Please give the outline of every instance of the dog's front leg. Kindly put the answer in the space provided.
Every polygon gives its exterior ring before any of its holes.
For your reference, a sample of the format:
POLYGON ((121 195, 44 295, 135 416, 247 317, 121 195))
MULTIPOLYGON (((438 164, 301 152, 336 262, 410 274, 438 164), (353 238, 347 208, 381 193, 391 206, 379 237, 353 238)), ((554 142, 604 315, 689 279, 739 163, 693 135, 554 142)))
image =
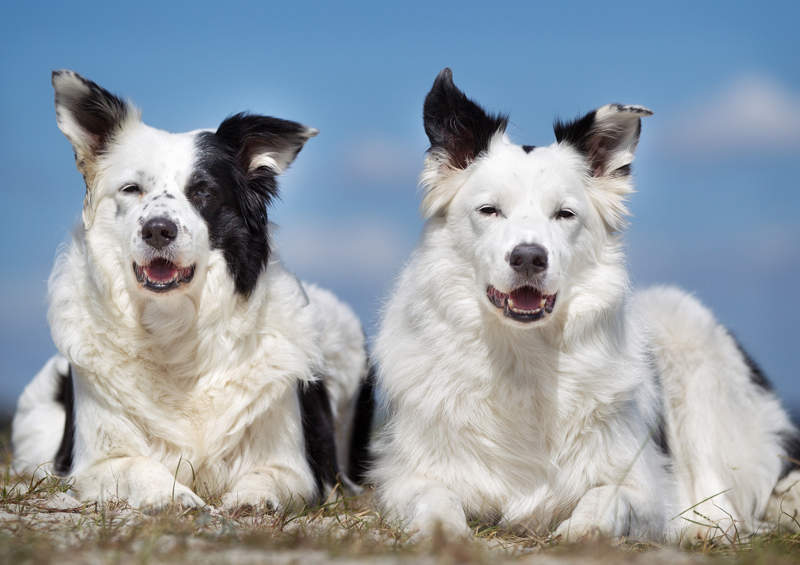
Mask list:
POLYGON ((178 482, 165 465, 145 456, 108 458, 94 463, 85 469, 75 471, 73 487, 80 499, 94 501, 103 504, 115 499, 124 500, 133 507, 148 511, 157 511, 174 504, 184 507, 205 507, 205 502, 188 487, 178 482))

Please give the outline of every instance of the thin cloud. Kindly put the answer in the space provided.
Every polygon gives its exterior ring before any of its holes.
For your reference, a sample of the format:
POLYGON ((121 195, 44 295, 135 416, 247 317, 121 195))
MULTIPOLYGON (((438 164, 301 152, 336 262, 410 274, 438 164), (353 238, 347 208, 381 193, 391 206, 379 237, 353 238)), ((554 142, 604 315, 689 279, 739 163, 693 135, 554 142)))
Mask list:
POLYGON ((749 152, 785 153, 800 148, 800 95, 779 82, 764 76, 752 74, 739 77, 715 93, 706 101, 690 106, 672 121, 673 125, 666 133, 668 147, 680 153, 706 155, 737 155, 749 152))

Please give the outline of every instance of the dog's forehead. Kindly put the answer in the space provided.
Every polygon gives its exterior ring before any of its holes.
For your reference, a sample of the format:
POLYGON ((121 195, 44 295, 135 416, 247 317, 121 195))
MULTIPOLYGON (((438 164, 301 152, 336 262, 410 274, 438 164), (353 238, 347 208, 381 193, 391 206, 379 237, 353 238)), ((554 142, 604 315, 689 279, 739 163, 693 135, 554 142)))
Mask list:
POLYGON ((128 178, 128 180, 154 185, 150 188, 170 190, 182 190, 191 176, 197 160, 197 137, 201 130, 184 133, 171 133, 139 123, 132 127, 126 128, 116 136, 113 144, 109 147, 104 159, 105 168, 112 177, 128 178))
POLYGON ((476 171, 477 183, 484 186, 489 185, 511 187, 518 187, 522 189, 553 187, 563 189, 580 187, 586 165, 576 152, 557 144, 533 149, 507 142, 494 144, 476 171))

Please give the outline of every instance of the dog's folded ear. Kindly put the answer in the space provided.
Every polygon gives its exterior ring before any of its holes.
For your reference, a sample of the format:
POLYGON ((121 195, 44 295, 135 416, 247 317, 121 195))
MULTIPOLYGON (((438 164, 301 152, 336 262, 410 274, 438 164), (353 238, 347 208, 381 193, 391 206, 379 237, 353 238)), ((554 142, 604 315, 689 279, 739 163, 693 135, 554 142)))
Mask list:
POLYGON ((266 207, 277 194, 276 176, 284 171, 293 161, 308 139, 318 134, 318 130, 308 127, 296 122, 265 116, 240 113, 225 119, 217 129, 216 136, 231 149, 246 179, 247 187, 236 194, 248 225, 251 229, 257 229, 266 223, 266 207))
POLYGON ((58 70, 52 72, 52 82, 55 93, 55 104, 58 127, 72 144, 75 154, 77 166, 86 179, 87 187, 91 186, 94 159, 128 118, 139 119, 138 110, 93 82, 70 70, 58 70))
POLYGON ((266 116, 240 113, 223 120, 215 134, 237 152, 237 158, 242 168, 249 173, 264 167, 276 174, 282 173, 293 161, 308 139, 317 135, 319 131, 296 122, 266 116))
POLYGON ((642 106, 614 104, 609 104, 570 122, 563 122, 557 119, 554 125, 555 136, 558 142, 571 144, 586 157, 591 176, 597 177, 628 174, 641 131, 641 118, 652 115, 652 111, 642 106))
POLYGON ((422 178, 425 194, 422 206, 424 217, 443 213, 455 192, 448 189, 447 181, 453 174, 465 169, 483 152, 487 150, 493 137, 505 132, 508 120, 506 116, 489 114, 467 96, 454 84, 452 71, 446 67, 438 75, 424 102, 423 115, 424 127, 430 143, 422 178))
POLYGON ((588 188, 588 194, 597 205, 607 229, 611 232, 616 232, 625 227, 627 212, 626 197, 633 192, 633 185, 630 174, 635 151, 641 131, 641 118, 652 115, 652 111, 642 106, 614 104, 609 104, 570 122, 562 122, 557 119, 553 126, 558 143, 571 145, 584 156, 591 181, 588 188))

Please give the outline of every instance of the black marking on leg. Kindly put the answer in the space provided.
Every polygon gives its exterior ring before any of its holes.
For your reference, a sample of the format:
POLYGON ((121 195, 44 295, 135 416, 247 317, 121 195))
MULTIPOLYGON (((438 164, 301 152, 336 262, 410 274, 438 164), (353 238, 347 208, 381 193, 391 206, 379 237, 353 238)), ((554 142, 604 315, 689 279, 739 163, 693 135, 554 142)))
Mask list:
POLYGON ((357 484, 364 484, 371 461, 369 447, 371 431, 375 408, 375 384, 376 378, 374 366, 370 364, 366 378, 361 384, 356 403, 352 425, 347 473, 349 478, 357 484))
POLYGON ((68 474, 72 468, 74 452, 75 423, 74 406, 74 395, 72 371, 70 364, 66 375, 61 375, 58 392, 55 400, 64 407, 65 415, 65 425, 63 431, 62 439, 54 460, 54 470, 57 475, 64 476, 68 474))
POLYGON ((318 495, 323 496, 337 483, 339 471, 336 451, 334 422, 328 393, 323 378, 319 377, 316 381, 308 383, 301 383, 298 388, 298 396, 300 405, 307 461, 315 478, 318 495))
POLYGON ((750 356, 733 333, 729 332, 729 334, 734 341, 743 359, 749 370, 750 376, 750 380, 759 387, 767 391, 773 391, 773 387, 772 384, 760 367, 750 356))
POLYGON ((668 440, 666 417, 666 401, 660 374, 654 354, 648 350, 646 354, 651 374, 654 380, 658 398, 658 414, 654 429, 652 430, 651 435, 655 444, 664 455, 671 457, 671 452, 668 440))

